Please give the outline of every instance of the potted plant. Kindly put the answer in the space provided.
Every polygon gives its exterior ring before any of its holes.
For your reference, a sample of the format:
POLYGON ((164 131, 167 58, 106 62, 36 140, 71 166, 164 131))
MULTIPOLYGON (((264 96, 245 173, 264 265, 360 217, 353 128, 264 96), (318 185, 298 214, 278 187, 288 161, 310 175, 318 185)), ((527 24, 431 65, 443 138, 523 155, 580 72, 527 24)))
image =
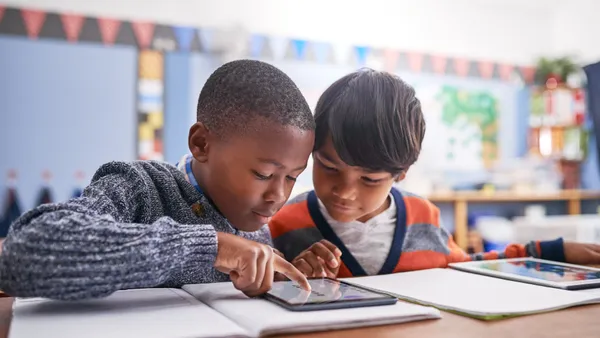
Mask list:
POLYGON ((555 81, 555 83, 562 84, 566 83, 569 76, 579 71, 580 67, 571 57, 566 56, 562 57, 552 59, 544 57, 538 58, 535 77, 535 83, 539 85, 546 85, 547 81, 550 80, 555 81))

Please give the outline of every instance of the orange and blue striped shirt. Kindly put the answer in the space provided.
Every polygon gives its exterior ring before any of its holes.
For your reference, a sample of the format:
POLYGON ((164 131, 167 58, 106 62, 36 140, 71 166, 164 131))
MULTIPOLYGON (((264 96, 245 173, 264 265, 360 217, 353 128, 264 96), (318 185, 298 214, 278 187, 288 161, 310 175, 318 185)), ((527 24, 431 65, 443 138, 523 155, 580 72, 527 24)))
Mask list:
MULTIPOLYGON (((563 243, 561 239, 543 242, 531 242, 525 245, 511 244, 502 252, 491 252, 472 254, 467 254, 455 243, 452 237, 440 224, 440 210, 426 199, 392 188, 391 193, 396 204, 396 223, 391 246, 387 258, 378 274, 386 274, 432 268, 446 268, 449 263, 476 260, 525 257, 529 256, 558 261, 564 261, 563 243)), ((363 276, 368 275, 343 243, 326 220, 319 207, 319 202, 315 192, 311 191, 300 195, 287 203, 272 219, 269 225, 275 248, 282 252, 290 261, 313 244, 323 239, 330 241, 342 251, 342 263, 338 273, 339 278, 363 276)))

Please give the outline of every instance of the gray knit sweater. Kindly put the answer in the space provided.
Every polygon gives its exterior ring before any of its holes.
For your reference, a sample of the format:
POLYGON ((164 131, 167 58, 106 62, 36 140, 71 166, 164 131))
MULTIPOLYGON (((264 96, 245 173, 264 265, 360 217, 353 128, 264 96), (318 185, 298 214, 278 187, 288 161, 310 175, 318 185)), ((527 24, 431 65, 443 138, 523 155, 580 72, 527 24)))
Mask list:
POLYGON ((184 284, 228 281, 228 276, 215 270, 213 266, 217 251, 216 231, 231 233, 266 244, 271 244, 268 228, 252 233, 237 231, 228 222, 186 178, 176 167, 161 162, 139 161, 131 163, 112 162, 100 167, 81 197, 62 203, 43 205, 24 214, 12 225, 0 256, 0 289, 12 296, 23 297, 44 297, 53 299, 70 300, 105 297, 120 289, 155 287, 178 287, 184 284), (199 201, 204 210, 195 213, 191 206, 199 201))

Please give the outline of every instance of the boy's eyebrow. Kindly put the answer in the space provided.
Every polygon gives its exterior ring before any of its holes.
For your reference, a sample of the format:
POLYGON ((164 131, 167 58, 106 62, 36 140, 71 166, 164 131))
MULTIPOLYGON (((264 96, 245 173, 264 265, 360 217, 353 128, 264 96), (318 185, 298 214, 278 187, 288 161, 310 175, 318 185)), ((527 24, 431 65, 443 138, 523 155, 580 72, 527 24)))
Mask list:
MULTIPOLYGON (((260 158, 257 160, 262 163, 269 164, 273 165, 279 168, 284 168, 286 167, 282 164, 272 159, 268 159, 260 158)), ((302 170, 306 169, 307 165, 306 164, 294 169, 292 170, 294 171, 302 170)))
POLYGON ((336 162, 332 157, 328 155, 325 152, 321 151, 320 151, 316 154, 321 157, 330 162, 334 164, 339 164, 337 160, 336 162))
POLYGON ((369 168, 362 168, 363 171, 368 174, 381 174, 383 173, 391 175, 389 176, 391 177, 395 176, 394 175, 388 172, 381 171, 368 169, 369 168))

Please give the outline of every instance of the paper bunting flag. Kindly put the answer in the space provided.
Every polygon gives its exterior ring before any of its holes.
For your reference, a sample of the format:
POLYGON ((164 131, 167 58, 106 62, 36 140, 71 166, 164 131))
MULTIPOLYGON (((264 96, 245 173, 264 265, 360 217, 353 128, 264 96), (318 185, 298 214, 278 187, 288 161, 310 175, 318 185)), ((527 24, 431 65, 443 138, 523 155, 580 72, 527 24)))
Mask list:
POLYGON ((132 26, 138 45, 141 49, 145 49, 149 48, 152 42, 154 34, 154 24, 150 22, 133 22, 132 26))
POLYGON ((361 46, 357 46, 353 48, 356 55, 357 62, 359 66, 366 66, 367 64, 367 59, 369 55, 370 50, 369 47, 361 46))
MULTIPOLYGON (((0 4, 0 34, 6 34, 27 37, 31 39, 55 39, 75 43, 80 42, 97 43, 105 45, 121 45, 134 46, 141 50, 216 53, 216 31, 211 28, 176 26, 144 21, 131 21, 100 17, 89 17, 76 13, 58 13, 33 9, 8 7, 0 4)), ((404 71, 432 73, 442 75, 447 74, 512 82, 516 74, 528 84, 534 83, 535 68, 529 65, 521 65, 501 64, 486 60, 481 61, 463 58, 449 58, 443 55, 427 54, 416 51, 398 51, 391 48, 382 50, 368 46, 353 46, 342 43, 331 44, 327 42, 258 34, 251 34, 245 43, 248 48, 247 56, 256 59, 279 60, 289 60, 355 67, 367 66, 392 72, 400 70, 404 71)))
POLYGON ((179 47, 180 51, 190 51, 192 46, 193 39, 195 38, 195 29, 191 27, 176 26, 178 27, 174 27, 174 31, 179 47))
POLYGON ((85 17, 81 15, 69 14, 61 14, 61 19, 64 31, 69 42, 77 42, 85 21, 85 17))
POLYGON ((262 35, 256 34, 254 34, 251 36, 249 53, 252 58, 258 58, 263 57, 263 48, 265 47, 265 43, 266 37, 262 35))
POLYGON ((43 25, 46 17, 46 13, 42 11, 36 10, 31 10, 25 9, 21 11, 21 12, 25 25, 27 32, 29 38, 33 39, 37 39, 43 25))
POLYGON ((121 24, 119 20, 108 18, 99 18, 97 19, 103 43, 107 45, 111 45, 115 43, 121 24))
POLYGON ((293 46, 295 52, 295 56, 294 54, 296 60, 304 61, 306 57, 306 50, 307 42, 304 40, 302 40, 295 39, 291 41, 291 45, 293 46))

